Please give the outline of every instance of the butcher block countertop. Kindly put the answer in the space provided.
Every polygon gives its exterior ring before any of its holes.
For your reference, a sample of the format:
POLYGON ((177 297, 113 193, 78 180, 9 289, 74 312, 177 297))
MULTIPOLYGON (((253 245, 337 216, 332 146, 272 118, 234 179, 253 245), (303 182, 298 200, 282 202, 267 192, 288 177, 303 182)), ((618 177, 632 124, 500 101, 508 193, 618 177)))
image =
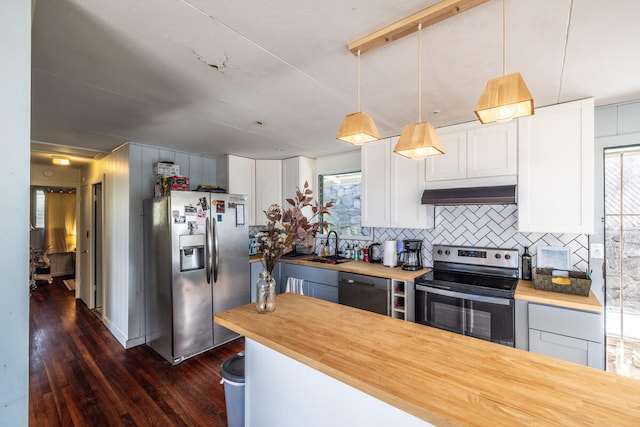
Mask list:
POLYGON ((524 300, 530 302, 552 305, 560 307, 602 313, 603 309, 602 305, 591 290, 589 296, 582 296, 549 291, 539 290, 535 289, 533 281, 520 280, 516 289, 514 298, 518 300, 524 300))
POLYGON ((400 409, 435 425, 582 425, 604 426, 640 425, 640 381, 517 349, 296 294, 288 293, 277 296, 277 310, 269 314, 258 314, 253 303, 215 315, 217 323, 400 409))
MULTIPOLYGON (((338 264, 330 264, 320 263, 306 260, 302 257, 300 258, 284 258, 279 262, 336 270, 347 272, 385 278, 413 282, 415 278, 430 271, 430 268, 426 268, 416 271, 410 271, 404 270, 400 267, 387 267, 380 263, 369 263, 361 261, 349 261, 338 264)), ((312 254, 310 257, 314 257, 312 254)))

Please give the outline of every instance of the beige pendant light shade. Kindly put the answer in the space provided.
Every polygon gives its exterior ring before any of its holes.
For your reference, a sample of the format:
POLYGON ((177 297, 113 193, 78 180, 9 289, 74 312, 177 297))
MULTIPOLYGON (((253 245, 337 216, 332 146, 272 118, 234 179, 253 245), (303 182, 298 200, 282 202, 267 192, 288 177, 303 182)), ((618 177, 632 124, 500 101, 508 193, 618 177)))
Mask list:
POLYGON ((478 102, 475 109, 475 114, 482 123, 499 122, 505 121, 515 118, 534 114, 534 107, 533 98, 520 73, 514 73, 505 76, 492 79, 488 81, 478 102))
POLYGON ((399 139, 394 149, 396 153, 412 159, 421 160, 431 155, 445 154, 435 129, 429 122, 424 121, 417 123, 409 124, 404 127, 399 139))
POLYGON ((380 136, 373 120, 369 115, 363 112, 356 112, 345 117, 339 130, 336 136, 336 138, 355 145, 360 145, 364 143, 379 140, 380 136))
POLYGON ((532 96, 520 73, 506 74, 506 0, 503 1, 503 76, 489 80, 484 89, 474 111, 480 122, 484 124, 494 122, 504 122, 516 118, 534 114, 534 104, 532 96))
POLYGON ((372 117, 360 110, 360 52, 359 49, 357 53, 358 63, 357 88, 357 102, 358 112, 350 114, 345 117, 337 134, 336 138, 355 145, 360 145, 364 143, 381 139, 372 117))
POLYGON ((407 125, 404 127, 393 152, 412 159, 421 160, 431 155, 445 154, 435 129, 429 122, 421 120, 421 114, 422 110, 421 105, 422 92, 421 75, 421 36, 422 24, 418 24, 418 122, 407 125))

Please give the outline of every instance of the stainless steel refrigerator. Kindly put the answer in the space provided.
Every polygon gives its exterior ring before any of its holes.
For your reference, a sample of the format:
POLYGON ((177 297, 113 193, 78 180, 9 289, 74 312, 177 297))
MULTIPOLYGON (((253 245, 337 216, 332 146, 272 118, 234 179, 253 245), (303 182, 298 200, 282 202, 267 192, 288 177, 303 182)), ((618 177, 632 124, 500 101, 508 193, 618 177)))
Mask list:
POLYGON ((236 338, 237 334, 213 322, 213 314, 250 303, 248 247, 248 230, 246 220, 247 196, 185 191, 172 191, 169 195, 146 200, 144 204, 144 274, 146 344, 172 364, 176 364, 190 357, 236 338))

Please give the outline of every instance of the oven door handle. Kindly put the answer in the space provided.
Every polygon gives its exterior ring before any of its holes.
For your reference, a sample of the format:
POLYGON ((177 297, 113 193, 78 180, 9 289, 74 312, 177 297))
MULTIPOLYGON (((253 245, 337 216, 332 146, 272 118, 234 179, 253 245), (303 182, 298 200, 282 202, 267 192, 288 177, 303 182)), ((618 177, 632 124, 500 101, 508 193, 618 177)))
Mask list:
POLYGON ((441 289, 429 286, 419 285, 415 285, 416 290, 450 297, 454 298, 458 298, 475 301, 484 302, 503 305, 510 305, 510 299, 506 298, 502 298, 486 296, 457 292, 449 290, 441 289))

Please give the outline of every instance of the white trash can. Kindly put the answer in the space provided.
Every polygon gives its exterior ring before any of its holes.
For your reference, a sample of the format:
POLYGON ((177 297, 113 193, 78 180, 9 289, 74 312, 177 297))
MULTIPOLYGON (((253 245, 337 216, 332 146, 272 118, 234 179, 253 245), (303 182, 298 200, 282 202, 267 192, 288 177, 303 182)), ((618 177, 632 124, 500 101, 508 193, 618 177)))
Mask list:
POLYGON ((244 352, 241 352, 223 362, 220 368, 220 373, 222 378, 221 383, 224 383, 224 388, 227 416, 228 427, 244 427, 245 378, 244 352))

